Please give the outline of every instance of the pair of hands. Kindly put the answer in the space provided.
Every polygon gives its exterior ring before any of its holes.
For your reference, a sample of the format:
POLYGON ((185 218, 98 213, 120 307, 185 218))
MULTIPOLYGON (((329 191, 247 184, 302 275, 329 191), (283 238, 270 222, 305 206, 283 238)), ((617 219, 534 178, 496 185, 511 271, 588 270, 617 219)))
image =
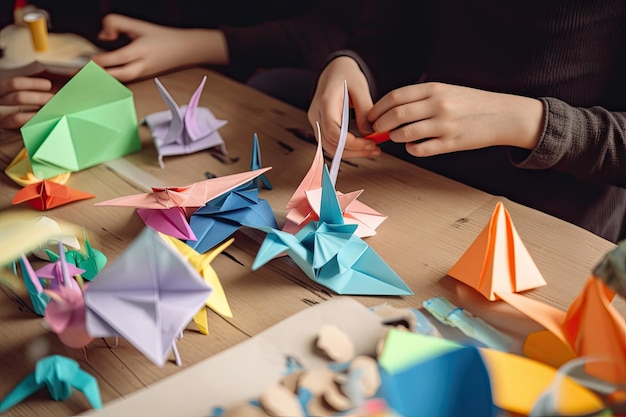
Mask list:
MULTIPOLYGON (((377 102, 373 103, 366 77, 351 57, 340 57, 333 60, 321 74, 307 117, 313 128, 319 121, 324 149, 334 155, 339 137, 344 84, 344 79, 347 83, 350 105, 354 110, 358 130, 364 136, 373 132, 390 132, 391 141, 405 144, 407 152, 418 157, 423 157, 452 152, 502 145, 512 146, 532 150, 538 143, 543 127, 544 110, 541 101, 525 97, 491 92, 441 83, 414 84, 391 91, 377 102)), ((377 156, 382 152, 373 141, 349 133, 343 154, 345 158, 377 156)))

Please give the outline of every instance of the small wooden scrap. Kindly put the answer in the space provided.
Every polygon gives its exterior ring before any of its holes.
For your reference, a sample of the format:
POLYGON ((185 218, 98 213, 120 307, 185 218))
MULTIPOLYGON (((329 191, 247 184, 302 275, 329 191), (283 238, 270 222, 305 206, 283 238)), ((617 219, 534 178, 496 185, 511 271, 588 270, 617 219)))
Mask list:
POLYGON ((297 417, 304 417, 305 415, 297 396, 285 386, 280 384, 274 384, 266 389, 260 396, 260 403, 266 413, 273 417, 280 417, 284 416, 297 417))
POLYGON ((337 327, 332 325, 322 325, 318 335, 316 346, 320 349, 333 361, 341 363, 345 363, 351 360, 355 354, 355 348, 351 339, 337 327))

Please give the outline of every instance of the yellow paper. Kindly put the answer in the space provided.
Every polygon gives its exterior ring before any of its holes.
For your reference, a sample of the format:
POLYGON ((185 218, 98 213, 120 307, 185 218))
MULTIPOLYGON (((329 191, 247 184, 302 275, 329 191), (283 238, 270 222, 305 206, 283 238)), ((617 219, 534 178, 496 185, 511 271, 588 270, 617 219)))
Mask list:
MULTIPOLYGON (((216 272, 211 265, 212 261, 229 246, 233 243, 234 237, 228 240, 203 254, 200 254, 183 242, 177 239, 161 233, 160 234, 163 238, 177 249, 186 260, 190 263, 192 267, 198 271, 205 281, 213 290, 205 305, 222 316, 232 318, 232 313, 222 285, 216 272)), ((208 334, 208 326, 206 323, 206 313, 204 309, 194 317, 194 321, 198 327, 199 331, 204 334, 208 334), (198 317, 204 313, 204 318, 198 317), (206 332, 201 329, 206 329, 206 332)))
MULTIPOLYGON (((538 397, 550 384, 556 375, 556 369, 536 361, 516 355, 489 349, 480 349, 492 381, 492 391, 495 404, 503 409, 524 415, 528 414, 538 397)), ((560 415, 584 415, 598 412, 604 408, 601 400, 593 393, 570 378, 565 376, 561 384, 557 407, 560 415)))

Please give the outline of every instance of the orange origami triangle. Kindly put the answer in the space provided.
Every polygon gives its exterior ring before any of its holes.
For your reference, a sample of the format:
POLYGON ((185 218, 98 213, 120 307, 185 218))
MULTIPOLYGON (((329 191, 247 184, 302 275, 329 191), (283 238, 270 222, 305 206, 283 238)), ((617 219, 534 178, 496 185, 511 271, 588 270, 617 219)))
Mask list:
POLYGON ((449 271, 448 275, 476 289, 490 300, 498 299, 497 293, 513 293, 532 289, 546 284, 546 283, 519 236, 513 224, 509 214, 502 202, 498 202, 488 225, 476 239, 465 253, 449 271))

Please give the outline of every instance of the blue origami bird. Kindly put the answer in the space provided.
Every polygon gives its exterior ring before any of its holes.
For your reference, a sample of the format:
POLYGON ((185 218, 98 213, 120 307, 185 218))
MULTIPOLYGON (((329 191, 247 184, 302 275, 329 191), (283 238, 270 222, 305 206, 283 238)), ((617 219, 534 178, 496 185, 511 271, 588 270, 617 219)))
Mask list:
MULTIPOLYGON (((272 209, 267 201, 258 197, 259 183, 269 190, 273 187, 263 173, 253 180, 210 201, 204 206, 195 211, 190 218, 189 225, 197 240, 186 240, 188 245, 199 253, 204 253, 216 246, 230 236, 242 226, 266 226, 274 228, 278 228, 272 209)), ((257 134, 255 134, 251 159, 250 170, 261 169, 261 160, 257 134)))
POLYGON ((19 383, 0 404, 0 412, 4 412, 36 392, 46 386, 53 400, 64 401, 70 397, 74 388, 81 391, 94 409, 102 409, 102 403, 97 380, 90 374, 82 370, 77 362, 68 358, 58 355, 53 355, 41 359, 37 362, 35 370, 19 383))
POLYGON ((322 181, 322 194, 319 221, 310 222, 295 235, 268 227, 256 227, 268 234, 262 244, 252 265, 254 271, 278 255, 285 253, 314 281, 340 294, 363 295, 409 295, 414 293, 403 281, 364 241, 354 234, 357 224, 345 224, 334 187, 329 176, 328 169, 325 165, 322 181))

